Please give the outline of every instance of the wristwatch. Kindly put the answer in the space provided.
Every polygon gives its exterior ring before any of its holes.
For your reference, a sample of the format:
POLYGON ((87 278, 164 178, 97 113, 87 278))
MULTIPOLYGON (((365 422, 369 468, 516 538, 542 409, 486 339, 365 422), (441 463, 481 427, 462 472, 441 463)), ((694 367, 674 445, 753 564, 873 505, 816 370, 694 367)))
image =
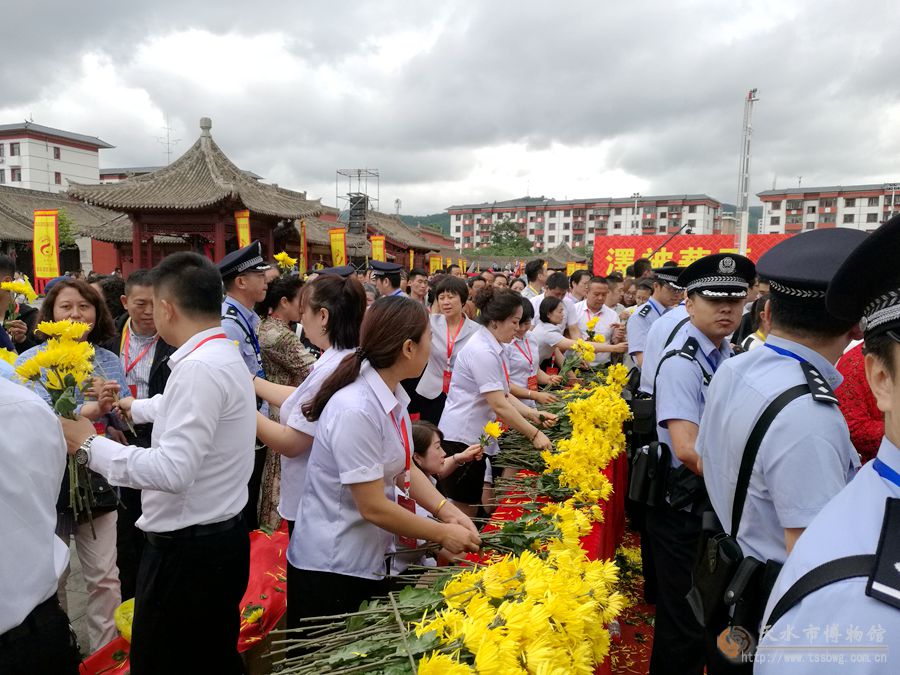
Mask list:
POLYGON ((74 455, 76 465, 85 466, 89 463, 89 452, 92 442, 97 436, 97 434, 92 434, 79 446, 74 455))

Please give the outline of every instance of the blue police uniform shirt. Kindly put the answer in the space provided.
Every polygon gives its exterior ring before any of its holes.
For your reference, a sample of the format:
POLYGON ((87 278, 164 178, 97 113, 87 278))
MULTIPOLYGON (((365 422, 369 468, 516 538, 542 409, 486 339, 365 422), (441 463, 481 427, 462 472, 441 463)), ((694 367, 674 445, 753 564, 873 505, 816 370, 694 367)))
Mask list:
POLYGON ((16 376, 14 367, 10 364, 5 361, 0 360, 0 377, 2 377, 18 384, 22 384, 21 383, 16 376))
POLYGON ((222 305, 222 327, 228 338, 236 341, 242 357, 250 373, 256 373, 263 377, 261 357, 258 346, 257 329, 260 319, 257 313, 245 307, 238 301, 227 295, 222 305))
MULTIPOLYGON (((653 323, 647 334, 644 349, 639 390, 647 394, 653 394, 653 379, 662 356, 672 348, 672 342, 666 347, 665 342, 680 321, 688 317, 684 300, 681 303, 667 312, 653 323)), ((687 322, 679 330, 679 334, 683 334, 687 329, 687 322)))
POLYGON ((640 353, 645 351, 646 338, 652 324, 667 312, 667 308, 662 305, 651 297, 647 302, 637 307, 626 323, 627 340, 630 354, 640 353))
MULTIPOLYGON (((865 595, 867 576, 834 583, 810 594, 791 609, 773 626, 766 631, 760 643, 754 673, 768 675, 821 674, 826 673, 885 674, 898 672, 897 654, 885 654, 883 650, 896 645, 900 631, 900 610, 865 595)), ((798 540, 778 578, 768 603, 763 624, 767 625, 769 616, 776 603, 799 578, 814 568, 836 558, 876 553, 881 532, 886 498, 900 498, 900 487, 879 475, 870 461, 843 490, 826 505, 798 540)), ((900 449, 885 437, 876 456, 894 471, 900 472, 900 449)))
POLYGON ((657 419, 657 429, 659 441, 667 444, 672 451, 671 458, 671 468, 678 468, 682 463, 676 456, 667 424, 668 420, 684 420, 699 425, 706 405, 707 386, 703 373, 712 376, 723 361, 732 355, 731 345, 724 338, 719 348, 692 323, 688 323, 685 330, 670 344, 670 348, 680 350, 688 338, 694 338, 699 346, 695 361, 679 355, 672 356, 661 363, 656 384, 655 404, 657 419))
MULTIPOLYGON (((807 395, 790 402, 774 420, 761 444, 751 477, 737 540, 745 556, 751 555, 760 560, 785 561, 784 529, 806 528, 821 510, 854 476, 859 466, 859 457, 850 441, 847 425, 837 405, 817 402, 807 395)), ((727 529, 730 525, 735 486, 745 445, 753 426, 769 403, 789 388, 807 382, 799 363, 792 357, 763 346, 727 361, 718 371, 709 389, 696 447, 702 459, 704 479, 709 497, 719 520, 727 529)), ((843 378, 831 363, 811 348, 770 334, 766 345, 789 351, 814 366, 834 390, 843 378)))

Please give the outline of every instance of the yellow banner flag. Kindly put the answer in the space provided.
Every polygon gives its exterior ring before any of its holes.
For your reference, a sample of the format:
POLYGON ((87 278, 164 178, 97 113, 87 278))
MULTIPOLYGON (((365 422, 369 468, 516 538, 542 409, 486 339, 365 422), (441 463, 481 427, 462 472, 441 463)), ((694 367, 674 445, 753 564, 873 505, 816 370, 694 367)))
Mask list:
POLYGON ((409 249, 409 268, 411 271, 414 267, 415 257, 415 253, 413 249, 409 249))
POLYGON ((238 243, 238 247, 241 248, 251 245, 251 240, 249 214, 249 210, 239 210, 234 212, 234 216, 236 225, 238 243))
POLYGON ((346 230, 343 228, 331 228, 329 231, 329 237, 332 256, 332 265, 336 267, 347 265, 346 240, 346 230))
POLYGON ((452 259, 451 257, 447 257, 446 260, 446 267, 448 268, 452 263, 452 259))
POLYGON ((374 235, 370 238, 371 244, 371 250, 372 260, 386 262, 385 251, 385 237, 380 235, 374 235))
POLYGON ((298 271, 301 276, 307 272, 308 264, 308 260, 307 237, 305 221, 301 219, 299 228, 300 240, 300 247, 298 265, 298 271))
POLYGON ((433 254, 429 256, 429 274, 433 274, 437 272, 441 267, 442 261, 442 257, 437 254, 433 254))
POLYGON ((580 270, 587 270, 587 263, 567 262, 566 265, 566 275, 571 276, 575 271, 580 270))
POLYGON ((59 257, 58 224, 58 210, 34 210, 33 258, 35 276, 36 280, 48 280, 60 276, 59 257))

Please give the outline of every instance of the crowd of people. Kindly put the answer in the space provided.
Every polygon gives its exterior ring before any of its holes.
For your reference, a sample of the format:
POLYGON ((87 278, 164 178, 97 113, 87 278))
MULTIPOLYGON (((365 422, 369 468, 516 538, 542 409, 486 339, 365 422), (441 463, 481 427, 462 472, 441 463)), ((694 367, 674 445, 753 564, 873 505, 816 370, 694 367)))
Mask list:
MULTIPOLYGON (((494 480, 517 470, 497 462, 498 443, 483 430, 498 419, 542 450, 552 447, 544 431, 558 420, 538 407, 557 400, 547 389, 575 376, 564 367, 578 347, 589 345, 595 358, 581 369, 623 363, 632 370, 630 516, 641 534, 647 600, 657 606, 650 673, 748 672, 755 652, 757 672, 782 672, 764 658, 785 647, 780 632, 819 621, 823 632, 808 644, 825 646, 825 626, 837 606, 859 625, 898 629, 897 588, 886 564, 896 540, 900 432, 891 405, 898 398, 894 367, 900 327, 900 275, 879 268, 880 256, 900 251, 900 218, 870 236, 842 229, 809 232, 786 240, 754 263, 740 254, 711 254, 684 268, 638 260, 622 276, 548 270, 546 260, 533 259, 516 272, 494 268, 468 273, 456 264, 432 274, 387 262, 316 270, 305 279, 267 263, 257 242, 214 263, 195 253, 173 253, 154 268, 90 281, 67 276, 50 281, 39 311, 0 292, 0 310, 15 309, 0 331, 0 346, 18 352, 18 364, 45 348, 39 322, 69 320, 89 324, 81 339, 94 345, 94 379, 77 397, 78 420, 54 418, 46 390, 22 385, 8 366, 0 374, 1 455, 8 469, 0 480, 8 547, 0 555, 0 672, 76 673, 80 657, 65 611, 69 545, 73 538, 87 587, 90 651, 115 638, 114 612, 123 599, 135 597, 131 672, 243 672, 237 648, 240 602, 249 576, 249 529, 288 527, 287 626, 299 630, 313 617, 346 613, 394 586, 394 577, 412 564, 434 564, 480 548, 478 518, 492 512, 494 480), (792 584, 834 557, 877 554, 885 561, 808 590, 792 584), (74 517, 65 454, 89 470, 94 504, 90 521, 74 517), (421 551, 425 542, 435 543, 433 560, 421 551)), ((0 255, 0 279, 13 279, 14 262, 0 255)))

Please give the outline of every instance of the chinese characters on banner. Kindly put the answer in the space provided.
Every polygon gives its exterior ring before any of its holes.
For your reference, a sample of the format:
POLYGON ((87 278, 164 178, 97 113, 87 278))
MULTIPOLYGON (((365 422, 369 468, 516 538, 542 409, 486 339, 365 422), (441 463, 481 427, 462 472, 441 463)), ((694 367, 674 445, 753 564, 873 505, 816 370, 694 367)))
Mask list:
POLYGON ((429 256, 429 274, 436 274, 437 270, 441 269, 442 261, 442 257, 438 254, 433 254, 429 256))
POLYGON ((298 271, 301 277, 307 272, 308 264, 308 260, 307 237, 305 220, 301 219, 299 224, 300 244, 298 267, 298 271))
POLYGON ((332 265, 336 267, 347 265, 346 240, 346 230, 343 228, 331 228, 329 231, 329 238, 332 256, 332 265))
POLYGON ((59 260, 58 221, 58 210, 34 210, 33 256, 35 280, 41 291, 42 282, 60 276, 59 260))
POLYGON ((385 237, 381 235, 374 235, 370 237, 371 245, 371 250, 372 260, 386 262, 385 253, 385 237))
MULTIPOLYGON (((733 235, 678 235, 666 244, 667 235, 610 235, 599 235, 595 237, 593 266, 595 274, 605 276, 615 271, 623 272, 639 258, 647 258, 658 247, 666 243, 651 259, 653 266, 658 267, 669 261, 673 261, 683 268, 708 254, 730 252, 737 253, 733 235)), ((766 235, 752 234, 748 236, 747 256, 755 262, 768 250, 792 235, 766 235)))
POLYGON ((234 215, 236 226, 238 243, 238 247, 241 248, 248 246, 251 242, 249 215, 249 210, 241 210, 235 211, 234 215))

